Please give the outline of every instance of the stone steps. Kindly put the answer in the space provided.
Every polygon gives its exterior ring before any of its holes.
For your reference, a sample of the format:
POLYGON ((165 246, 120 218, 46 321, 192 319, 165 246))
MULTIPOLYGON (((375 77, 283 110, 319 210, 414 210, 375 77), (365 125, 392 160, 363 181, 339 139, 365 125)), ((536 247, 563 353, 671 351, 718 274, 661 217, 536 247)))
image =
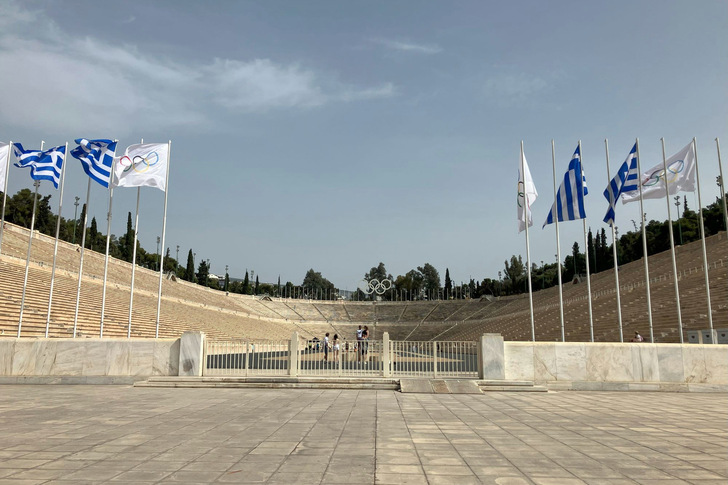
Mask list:
POLYGON ((544 386, 535 385, 533 381, 497 380, 480 380, 476 382, 482 393, 483 392, 490 392, 494 391, 503 392, 548 392, 548 388, 544 386))
POLYGON ((394 390, 400 390, 399 379, 373 378, 367 378, 363 379, 330 377, 331 378, 277 377, 273 376, 261 377, 172 377, 151 377, 145 381, 135 382, 134 387, 196 388, 274 388, 331 389, 394 390))

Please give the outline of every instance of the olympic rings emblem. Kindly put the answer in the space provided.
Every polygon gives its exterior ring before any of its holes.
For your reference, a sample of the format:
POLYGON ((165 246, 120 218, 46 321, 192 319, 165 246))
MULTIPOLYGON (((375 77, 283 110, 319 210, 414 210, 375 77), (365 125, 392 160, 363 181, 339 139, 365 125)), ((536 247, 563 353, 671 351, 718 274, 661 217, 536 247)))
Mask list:
POLYGON ((155 165, 159 162, 159 156, 156 151, 150 153, 144 157, 140 156, 134 156, 133 159, 126 155, 121 158, 118 163, 124 168, 123 171, 125 173, 133 169, 136 173, 144 173, 151 167, 155 165))
POLYGON ((517 204, 519 208, 524 206, 523 205, 521 201, 525 198, 525 193, 524 182, 520 181, 518 182, 517 193, 517 204))
POLYGON ((678 178, 680 173, 684 170, 685 164, 684 160, 676 160, 667 167, 667 172, 672 175, 668 177, 665 176, 665 169, 660 169, 655 171, 643 182, 643 186, 647 187, 657 185, 664 178, 668 184, 674 182, 678 178))
POLYGON ((388 279, 383 279, 381 282, 375 278, 369 281, 363 280, 361 289, 365 294, 370 295, 373 293, 380 295, 382 295, 387 291, 392 288, 392 281, 388 279))

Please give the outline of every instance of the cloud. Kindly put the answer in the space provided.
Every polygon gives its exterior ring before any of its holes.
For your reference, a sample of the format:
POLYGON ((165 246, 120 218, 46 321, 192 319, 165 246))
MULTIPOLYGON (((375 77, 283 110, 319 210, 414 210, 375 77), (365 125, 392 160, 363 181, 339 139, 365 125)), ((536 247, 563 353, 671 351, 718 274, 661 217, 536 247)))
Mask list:
POLYGON ((440 46, 436 45, 419 44, 411 42, 382 39, 373 39, 372 42, 383 46, 389 49, 401 52, 422 54, 426 54, 430 55, 439 53, 443 50, 440 46))
POLYGON ((483 89, 486 97, 503 102, 514 102, 523 101, 536 95, 541 94, 551 88, 550 83, 542 77, 525 73, 519 73, 515 74, 496 74, 485 80, 483 89))
POLYGON ((22 9, 14 3, 0 5, 0 41, 0 92, 8 93, 0 108, 0 121, 11 125, 49 130, 90 129, 122 136, 131 129, 183 126, 209 129, 214 123, 216 108, 239 114, 274 110, 309 109, 329 104, 389 97, 397 93, 392 84, 372 87, 362 87, 340 82, 334 75, 315 71, 296 64, 281 64, 269 59, 238 60, 228 59, 213 59, 205 63, 181 63, 141 50, 134 46, 113 44, 91 37, 75 37, 61 30, 41 13, 22 9))
POLYGON ((129 24, 133 23, 136 19, 137 18, 133 15, 131 15, 126 19, 121 21, 120 23, 125 24, 129 24))

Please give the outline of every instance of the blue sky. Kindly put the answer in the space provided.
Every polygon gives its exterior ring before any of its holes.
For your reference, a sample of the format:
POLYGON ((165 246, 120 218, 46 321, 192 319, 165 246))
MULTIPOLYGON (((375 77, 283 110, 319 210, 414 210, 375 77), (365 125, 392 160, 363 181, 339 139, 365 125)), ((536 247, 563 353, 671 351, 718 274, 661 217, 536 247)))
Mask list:
MULTIPOLYGON (((639 136, 644 168, 661 160, 660 137, 665 137, 668 157, 697 136, 704 203, 715 201, 718 166, 714 138, 726 138, 728 54, 728 5, 725 1, 506 2, 336 1, 197 2, 28 1, 0 3, 0 140, 20 141, 27 147, 58 145, 76 138, 118 138, 122 148, 144 137, 145 142, 172 142, 167 243, 184 263, 189 248, 212 263, 212 271, 238 277, 252 268, 262 281, 300 281, 311 267, 342 288, 354 288, 367 270, 382 261, 395 277, 429 261, 444 275, 446 267, 455 281, 495 277, 511 254, 525 254, 525 238, 517 233, 515 193, 521 139, 538 191, 531 234, 532 261, 555 261, 554 227, 541 228, 553 200, 551 139, 555 140, 557 177, 561 178, 578 141, 582 140, 584 168, 590 193, 587 199, 588 226, 599 230, 608 205, 601 194, 607 182, 604 139, 609 138, 612 176, 639 136)), ((140 238, 145 248, 154 252, 161 229, 163 192, 143 189, 140 238)), ((69 158, 63 216, 73 217, 73 196, 85 197, 86 177, 77 161, 69 158)), ((112 234, 124 233, 127 212, 134 211, 136 190, 119 188, 114 195, 112 234)), ((104 229, 107 194, 99 185, 92 188, 91 212, 104 229)), ((562 224, 562 253, 567 255, 574 241, 583 241, 580 222, 562 224)), ((625 232, 640 215, 636 203, 617 209, 617 225, 625 232)), ((9 193, 31 186, 27 172, 11 169, 9 193)), ((648 201, 645 208, 649 219, 665 219, 665 201, 648 201)), ((692 209, 698 207, 695 194, 687 194, 692 209)), ((45 182, 40 192, 56 192, 45 182)))

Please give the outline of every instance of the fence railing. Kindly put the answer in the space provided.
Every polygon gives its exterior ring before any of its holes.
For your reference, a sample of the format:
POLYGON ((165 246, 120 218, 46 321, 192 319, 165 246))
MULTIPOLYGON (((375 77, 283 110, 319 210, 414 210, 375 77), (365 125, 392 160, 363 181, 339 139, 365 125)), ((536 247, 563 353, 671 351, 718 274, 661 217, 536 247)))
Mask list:
POLYGON ((383 340, 366 340, 325 345, 323 341, 294 339, 278 341, 229 340, 205 340, 203 376, 279 376, 406 377, 440 378, 455 377, 478 378, 478 346, 476 341, 390 341, 385 332, 383 340))
POLYGON ((223 341, 206 339, 204 351, 204 375, 217 376, 289 375, 290 340, 272 341, 255 341, 241 340, 223 341))

